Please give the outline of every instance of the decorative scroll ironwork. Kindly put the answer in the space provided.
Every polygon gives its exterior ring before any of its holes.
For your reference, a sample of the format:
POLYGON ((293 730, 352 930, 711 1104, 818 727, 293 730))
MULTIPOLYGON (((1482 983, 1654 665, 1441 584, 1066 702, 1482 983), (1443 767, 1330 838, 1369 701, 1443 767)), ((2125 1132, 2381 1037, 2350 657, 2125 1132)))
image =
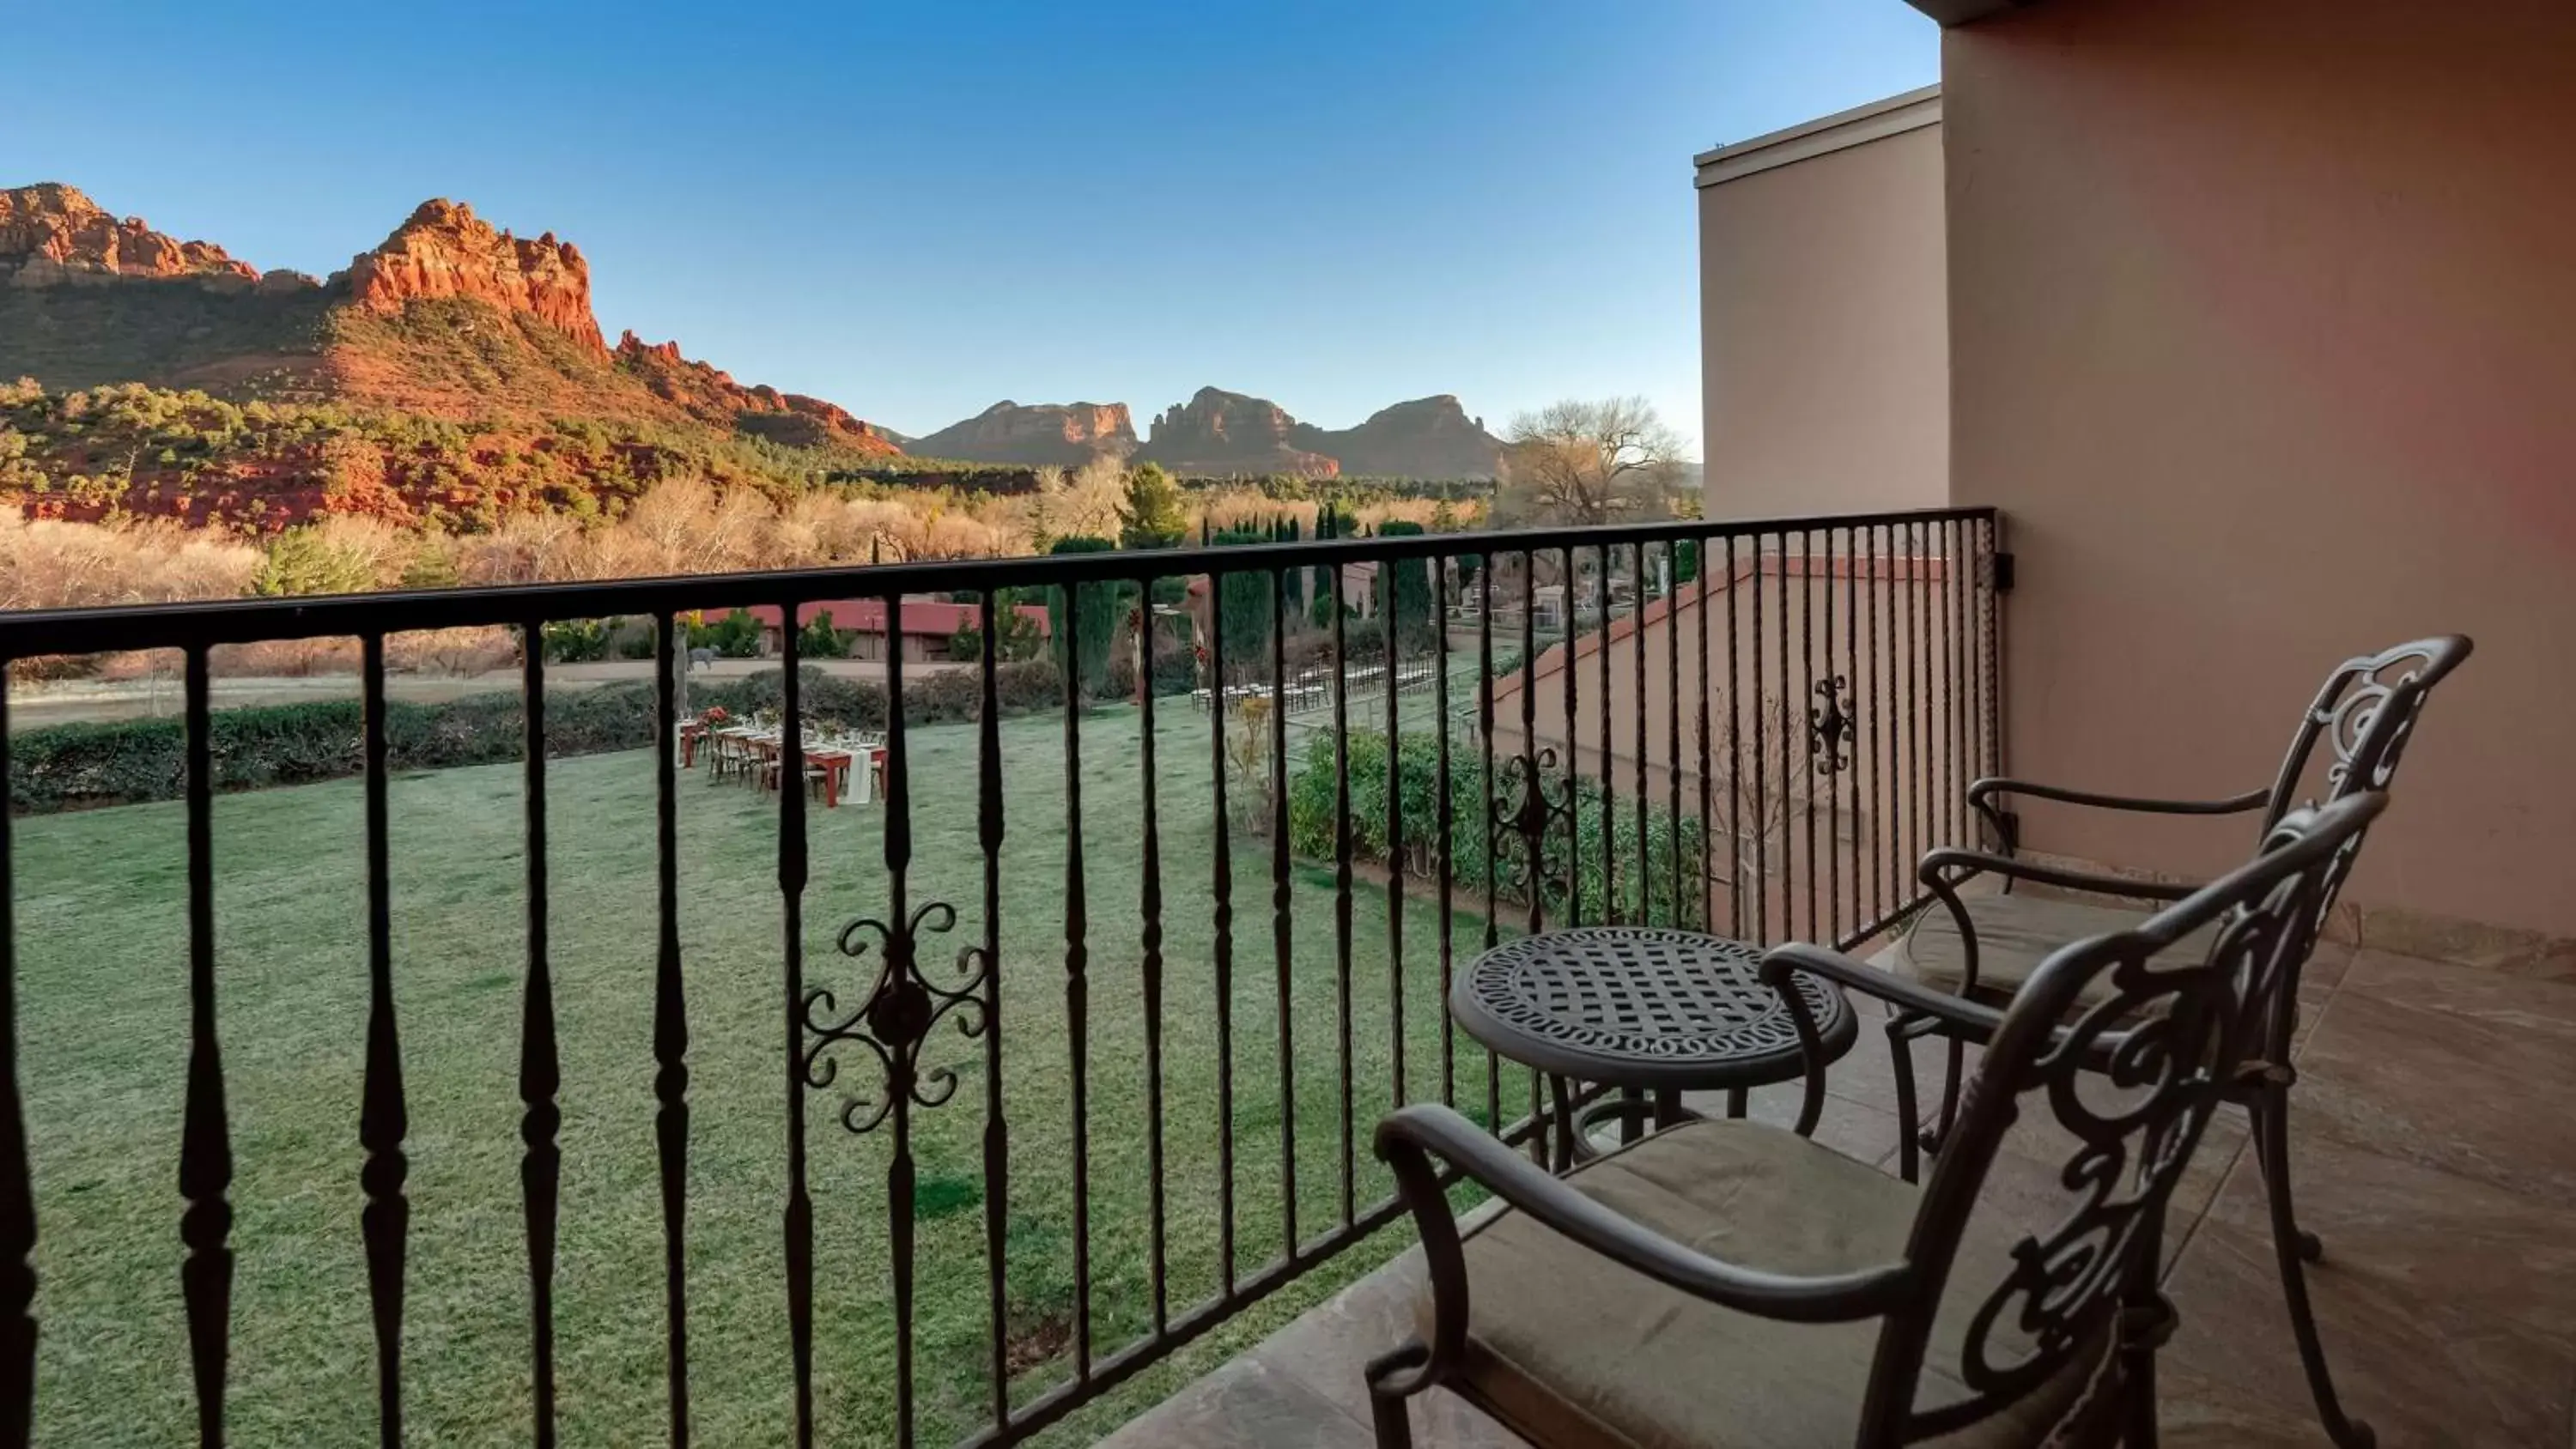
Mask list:
POLYGON ((809 987, 802 1000, 808 1040, 803 1056, 804 1081, 815 1091, 831 1088, 839 1075, 834 1048, 853 1042, 868 1049, 881 1068, 882 1082, 876 1094, 845 1097, 840 1119, 846 1129, 857 1135, 875 1130, 902 1100, 923 1107, 938 1107, 952 1098, 959 1082, 953 1068, 918 1069, 920 1048, 940 1021, 955 1013, 961 1036, 980 1038, 989 1018, 981 992, 992 961, 982 945, 967 945, 956 953, 959 983, 948 988, 931 981, 917 966, 917 948, 924 931, 944 933, 955 927, 956 910, 945 902, 931 900, 893 924, 873 918, 852 920, 840 933, 837 949, 853 959, 864 958, 873 946, 879 949, 880 965, 859 1007, 841 1015, 833 992, 822 986, 809 987))
POLYGON ((1848 676, 1837 674, 1813 684, 1813 693, 1823 702, 1809 709, 1809 745, 1814 768, 1818 774, 1832 776, 1850 767, 1849 747, 1856 733, 1857 716, 1846 704, 1848 676))
POLYGON ((1571 780, 1559 767, 1559 755, 1553 747, 1540 747, 1533 752, 1506 757, 1495 777, 1492 817, 1496 827, 1491 868, 1499 884, 1533 902, 1571 892, 1574 792, 1571 780))
MULTIPOLYGON (((2056 1122, 2079 1143, 2060 1176, 2077 1200, 2054 1225, 2015 1244, 2012 1266, 1969 1321, 1961 1356, 1960 1377, 1975 1392, 1994 1401, 2024 1394, 2101 1336, 2109 1316, 2130 1290, 2138 1261, 2156 1252, 2166 1202, 2221 1097, 2222 1076, 2257 1042, 2262 1010, 2308 947, 2304 928, 2315 898, 2359 836, 2356 829, 2323 854, 2234 907, 2203 965, 2180 968, 2154 960, 2160 942, 2138 932, 2104 940, 2085 971, 2110 985, 2111 995, 2083 1012, 2015 1081, 1977 1082, 1964 1110, 1974 1115, 1982 1091, 2042 1093, 2056 1122)), ((2316 816, 2304 811, 2274 833, 2274 845, 2293 843, 2315 828, 2316 816)))

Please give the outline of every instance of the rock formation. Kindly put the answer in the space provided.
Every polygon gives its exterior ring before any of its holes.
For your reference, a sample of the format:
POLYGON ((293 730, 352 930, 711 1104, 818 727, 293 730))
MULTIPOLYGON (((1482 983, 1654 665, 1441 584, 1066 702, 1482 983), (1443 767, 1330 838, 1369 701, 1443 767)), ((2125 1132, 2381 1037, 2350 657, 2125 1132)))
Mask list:
POLYGON ((783 393, 768 385, 743 386, 722 369, 684 357, 676 340, 647 345, 630 330, 623 333, 613 354, 620 368, 643 383, 656 396, 674 404, 704 422, 749 433, 796 447, 835 447, 868 454, 891 455, 899 449, 870 424, 830 402, 800 394, 783 393))
POLYGON ((898 451, 879 431, 828 401, 740 383, 720 369, 684 357, 674 342, 648 346, 629 333, 612 353, 592 312, 588 264, 577 248, 548 234, 529 241, 492 227, 463 203, 426 201, 380 245, 325 282, 283 269, 262 274, 211 243, 174 240, 136 219, 119 220, 72 187, 50 183, 0 191, 0 381, 25 373, 54 388, 137 381, 245 398, 314 401, 448 417, 568 417, 747 433, 787 444, 882 456, 898 451))
POLYGON ((411 300, 456 297, 481 301, 504 310, 528 313, 594 349, 605 350, 604 339, 592 312, 588 265, 576 247, 547 233, 532 241, 512 237, 476 217, 469 206, 439 198, 425 202, 377 248, 354 258, 345 278, 354 304, 378 312, 398 312, 411 300))
POLYGON ((1443 394, 1396 404, 1378 411, 1357 427, 1336 431, 1298 423, 1287 438, 1293 447, 1337 459, 1343 473, 1431 479, 1491 478, 1497 474, 1503 444, 1485 429, 1481 419, 1471 419, 1455 396, 1443 394))
POLYGON ((985 462, 1077 466, 1103 454, 1123 458, 1137 451, 1138 441, 1125 403, 1086 403, 1021 405, 1006 399, 968 419, 913 441, 907 450, 924 457, 985 462))
POLYGON ((201 241, 182 241, 151 229, 139 218, 117 219, 75 188, 57 182, 0 190, 0 282, 19 287, 104 284, 121 279, 187 279, 220 289, 244 288, 260 280, 258 270, 229 256, 220 246, 201 241))
POLYGON ((1139 460, 1157 462, 1170 471, 1190 475, 1283 474, 1316 478, 1335 477, 1342 469, 1333 457, 1302 449, 1291 442, 1298 425, 1294 418, 1270 400, 1204 387, 1187 402, 1155 415, 1147 441, 1137 454, 1139 460))

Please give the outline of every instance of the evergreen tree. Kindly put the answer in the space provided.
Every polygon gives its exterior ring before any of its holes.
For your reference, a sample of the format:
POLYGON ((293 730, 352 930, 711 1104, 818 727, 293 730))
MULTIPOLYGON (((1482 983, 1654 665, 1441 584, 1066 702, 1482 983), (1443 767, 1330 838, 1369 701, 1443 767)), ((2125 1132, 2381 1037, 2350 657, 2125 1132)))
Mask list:
MULTIPOLYGON (((1392 572, 1394 618, 1410 629, 1418 629, 1433 618, 1433 603, 1430 579, 1431 561, 1419 559, 1388 560, 1382 567, 1392 572)), ((1388 519, 1379 528, 1380 537, 1418 536, 1424 533, 1422 526, 1405 520, 1388 519)))
MULTIPOLYGON (((1075 607, 1068 611, 1065 588, 1052 590, 1049 602, 1051 636, 1057 641, 1059 667, 1065 667, 1064 649, 1078 649, 1081 681, 1087 693, 1106 695, 1113 643, 1121 612, 1121 586, 1113 583, 1091 583, 1072 587, 1075 607)), ((1080 554, 1112 551, 1116 546, 1111 540, 1094 536, 1075 535, 1058 538, 1049 550, 1051 554, 1080 554)))
POLYGON ((1119 544, 1126 549, 1165 549, 1177 546, 1187 537, 1187 520, 1177 483, 1158 464, 1144 463, 1128 475, 1124 502, 1119 511, 1122 522, 1119 544))

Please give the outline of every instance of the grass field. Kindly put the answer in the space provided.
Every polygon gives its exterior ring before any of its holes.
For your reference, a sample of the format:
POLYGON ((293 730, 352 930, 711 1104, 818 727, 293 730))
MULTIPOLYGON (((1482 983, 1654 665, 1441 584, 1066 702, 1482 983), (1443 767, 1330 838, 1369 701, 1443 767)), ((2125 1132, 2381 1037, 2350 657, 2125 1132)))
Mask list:
MULTIPOLYGON (((20 821, 16 839, 21 1035, 39 1214, 40 1443, 162 1446, 192 1432, 175 1186, 188 1025, 182 807, 158 804, 20 821)), ((358 1213, 358 1117, 366 1002, 361 789, 351 780, 217 801, 219 1004, 235 1159, 236 1275, 229 1421, 237 1444, 350 1445, 373 1440, 373 1354, 358 1213)), ((404 1361, 410 1440, 438 1444, 526 1443, 531 1412, 517 1077, 525 933, 520 766, 402 777, 391 785, 395 973, 410 1112, 410 1266, 404 1361)), ((562 1047, 562 1194, 556 1320, 563 1443, 636 1445, 666 1439, 662 1251, 650 1041, 655 943, 652 761, 636 752, 550 765, 552 954, 562 1047)), ((688 1275, 694 1437, 710 1445, 787 1443, 792 1408, 780 1225, 786 1145, 774 801, 682 776, 682 903, 691 1044, 688 1275)), ((1002 853, 1003 1090, 1009 1131, 1008 1258, 1014 1329, 1035 1357, 1053 1344, 1074 1308, 1072 1145, 1065 979, 1065 789, 1060 718, 1003 725, 1008 837, 1002 853)), ((1142 972, 1141 735, 1132 709, 1085 719, 1081 779, 1087 857, 1093 1312, 1103 1354, 1151 1327, 1148 1135, 1142 972)), ((1342 1165, 1333 890, 1328 874, 1301 868, 1292 881, 1292 1101, 1281 1095, 1267 841, 1236 841, 1234 1059, 1238 1262, 1247 1274, 1282 1250, 1282 1122, 1294 1123, 1299 1237, 1338 1221, 1342 1165)), ((1169 1306, 1174 1315, 1218 1290, 1221 1187, 1208 718, 1178 708, 1160 729, 1169 1306)), ((980 1424, 987 1396, 983 1046, 942 1026, 923 1062, 958 1069, 955 1100, 915 1114, 920 1438, 941 1444, 980 1424)), ((839 1090, 808 1094, 816 1239, 817 1439, 834 1445, 892 1442, 896 1383, 886 1202, 892 1128, 855 1138, 838 1125, 839 1090)), ((973 726, 915 731, 912 899, 954 903, 957 928, 920 951, 934 974, 983 933, 973 726)), ((808 975, 855 1001, 866 981, 831 945, 843 924, 885 904, 880 810, 815 808, 806 909, 808 975)), ((1364 885, 1354 904, 1352 1063, 1362 1205, 1384 1194, 1365 1134, 1394 1097, 1385 892, 1364 885)), ((1391 1232, 1225 1327, 1050 1437, 1080 1443, 1251 1341, 1400 1245, 1391 1232)), ((1407 1096, 1437 1092, 1441 1015, 1434 907, 1405 906, 1407 1096)), ((1070 1377, 1067 1349, 1018 1374, 1016 1402, 1070 1377)), ((1484 1056, 1460 1051, 1458 1097, 1483 1102, 1484 1056)), ((1463 899, 1454 935, 1462 961, 1482 939, 1463 899)), ((874 1083, 863 1050, 844 1054, 844 1080, 874 1083)))

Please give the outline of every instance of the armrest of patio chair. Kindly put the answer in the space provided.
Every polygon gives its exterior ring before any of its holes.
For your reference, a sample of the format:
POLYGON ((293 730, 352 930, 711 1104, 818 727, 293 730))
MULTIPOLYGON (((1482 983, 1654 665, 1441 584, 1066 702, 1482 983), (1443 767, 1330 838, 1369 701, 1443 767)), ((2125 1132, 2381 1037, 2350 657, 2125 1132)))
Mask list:
POLYGON ((2004 777, 1983 777, 1969 785, 1967 797, 1972 805, 1999 795, 2009 794, 2097 808, 2136 812, 2205 815, 2233 814, 2259 808, 2270 802, 2271 792, 2267 787, 2216 800, 2181 800, 2123 796, 2079 790, 2004 777))
POLYGON ((1468 1319, 1467 1278, 1460 1236, 1446 1191, 1447 1175, 1434 1166, 1435 1158, 1533 1220, 1612 1261, 1685 1293, 1745 1312, 1786 1322, 1842 1322, 1889 1312, 1915 1289, 1913 1265, 1900 1262, 1847 1273, 1813 1277, 1776 1274, 1712 1258, 1656 1233, 1551 1175, 1465 1117, 1437 1103, 1418 1103, 1381 1118, 1374 1135, 1375 1154, 1395 1171, 1401 1198, 1417 1222, 1434 1297, 1435 1325, 1426 1375, 1438 1376, 1462 1356, 1468 1319))
POLYGON ((2268 787, 2217 800, 2175 800, 2113 795, 1996 776, 1975 780, 1966 791, 1966 804, 1989 824, 2008 855, 2019 846, 2013 820, 2000 804, 2001 796, 2018 796, 2115 811, 2188 815, 2230 815, 2261 808, 2272 801, 2268 787))
MULTIPOLYGON (((1918 865, 1918 880, 1949 902, 1957 885, 1979 874, 1993 874, 2012 880, 2146 900, 2173 901, 2183 900, 2202 888, 2200 884, 2158 882, 2027 863, 2009 855, 1943 846, 1926 853, 1918 865)), ((1953 904, 1954 914, 1961 914, 1961 930, 1968 930, 1963 913, 1953 904)))
MULTIPOLYGON (((1784 997, 1793 1019, 1806 1020, 1805 1002, 1793 990, 1791 978, 1795 972, 1809 972, 1910 1013, 1933 1018, 1970 1040, 1985 1041, 2001 1026, 2005 1015, 2001 1010, 1933 988, 1814 943, 1794 942, 1771 948, 1762 958, 1762 978, 1784 997)), ((1812 1077, 1821 1077, 1821 1071, 1810 1071, 1812 1077)))

